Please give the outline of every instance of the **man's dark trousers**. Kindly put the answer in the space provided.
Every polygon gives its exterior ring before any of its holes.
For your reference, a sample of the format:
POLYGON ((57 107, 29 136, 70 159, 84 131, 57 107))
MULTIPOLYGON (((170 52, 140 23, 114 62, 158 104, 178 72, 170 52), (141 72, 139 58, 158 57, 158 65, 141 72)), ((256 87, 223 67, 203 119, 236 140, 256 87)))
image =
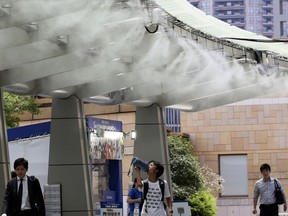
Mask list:
POLYGON ((266 204, 261 204, 260 207, 260 216, 278 216, 278 205, 276 204, 272 204, 264 205, 266 204))

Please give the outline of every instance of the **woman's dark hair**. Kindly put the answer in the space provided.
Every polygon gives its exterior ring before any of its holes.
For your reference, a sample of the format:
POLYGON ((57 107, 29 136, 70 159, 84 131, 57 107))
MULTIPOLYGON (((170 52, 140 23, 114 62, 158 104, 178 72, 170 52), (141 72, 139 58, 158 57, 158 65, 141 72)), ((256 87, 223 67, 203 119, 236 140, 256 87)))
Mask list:
POLYGON ((15 171, 11 171, 11 179, 14 179, 12 178, 17 177, 17 175, 15 171))
POLYGON ((157 161, 152 160, 148 162, 148 164, 153 163, 156 167, 157 172, 156 173, 156 178, 159 178, 164 172, 164 167, 161 163, 157 161))
POLYGON ((134 182, 133 183, 132 188, 135 188, 136 187, 137 179, 138 178, 134 178, 134 182))
POLYGON ((261 165, 260 168, 260 172, 262 172, 264 170, 268 170, 270 173, 271 169, 271 168, 269 164, 265 163, 261 165))
POLYGON ((19 158, 15 160, 14 163, 14 169, 15 171, 17 167, 23 165, 26 170, 28 170, 28 161, 26 159, 22 158, 19 158))

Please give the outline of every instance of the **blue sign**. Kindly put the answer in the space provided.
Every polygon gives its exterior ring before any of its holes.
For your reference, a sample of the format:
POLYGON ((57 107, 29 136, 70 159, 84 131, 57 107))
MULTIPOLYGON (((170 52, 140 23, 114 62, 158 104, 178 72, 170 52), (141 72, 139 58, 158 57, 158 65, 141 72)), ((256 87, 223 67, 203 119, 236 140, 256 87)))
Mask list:
POLYGON ((104 191, 103 194, 103 201, 106 202, 115 203, 116 198, 116 194, 115 191, 104 191))
POLYGON ((122 123, 121 121, 117 121, 104 119, 88 117, 87 120, 87 124, 89 129, 100 129, 105 131, 109 131, 122 132, 122 123))

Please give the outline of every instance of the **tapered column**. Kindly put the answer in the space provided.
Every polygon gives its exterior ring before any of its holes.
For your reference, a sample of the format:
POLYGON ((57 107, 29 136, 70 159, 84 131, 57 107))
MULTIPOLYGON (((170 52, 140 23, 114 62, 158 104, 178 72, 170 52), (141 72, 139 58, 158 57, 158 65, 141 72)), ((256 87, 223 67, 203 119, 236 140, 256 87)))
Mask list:
MULTIPOLYGON (((165 122, 164 122, 162 109, 156 105, 151 106, 146 108, 142 107, 136 107, 136 124, 137 138, 134 143, 134 156, 140 157, 142 159, 146 161, 155 160, 164 164, 165 170, 164 175, 160 178, 167 180, 171 187, 171 183, 170 164, 169 159, 167 139, 165 122)), ((141 173, 142 178, 146 178, 148 176, 143 173, 141 173)))
POLYGON ((9 159, 8 148, 7 133, 5 117, 4 113, 4 109, 2 89, 0 87, 0 108, 1 106, 0 115, 0 211, 2 208, 2 200, 4 195, 7 182, 10 177, 9 166, 9 159))
POLYGON ((48 184, 61 184, 62 188, 62 216, 93 216, 92 195, 90 177, 90 172, 88 154, 88 148, 85 118, 83 112, 83 104, 81 100, 73 96, 66 99, 52 99, 52 112, 51 131, 50 146, 49 161, 48 184))

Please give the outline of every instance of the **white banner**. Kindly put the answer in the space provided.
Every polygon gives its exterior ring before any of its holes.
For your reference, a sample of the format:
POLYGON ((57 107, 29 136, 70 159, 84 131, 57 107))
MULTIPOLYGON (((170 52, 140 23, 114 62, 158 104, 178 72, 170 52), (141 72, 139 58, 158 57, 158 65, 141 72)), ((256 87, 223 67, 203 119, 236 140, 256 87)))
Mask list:
POLYGON ((49 155, 50 135, 45 135, 43 136, 33 137, 29 138, 12 141, 8 142, 9 151, 10 165, 11 170, 14 170, 14 162, 17 158, 22 157, 28 160, 29 163, 27 175, 31 176, 33 175, 39 179, 41 187, 43 191, 43 185, 46 185, 48 180, 48 175, 49 155))

